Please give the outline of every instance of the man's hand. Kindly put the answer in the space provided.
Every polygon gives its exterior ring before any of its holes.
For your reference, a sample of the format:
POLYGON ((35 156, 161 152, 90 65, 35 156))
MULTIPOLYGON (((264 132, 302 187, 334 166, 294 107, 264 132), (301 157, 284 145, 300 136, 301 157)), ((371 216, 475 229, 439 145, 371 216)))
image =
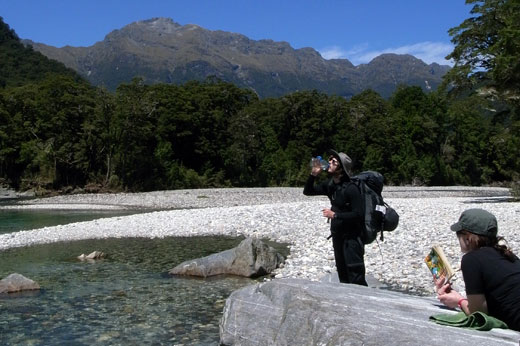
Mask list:
POLYGON ((334 212, 330 209, 326 208, 322 210, 323 214, 323 216, 329 219, 330 219, 334 218, 335 212, 334 212))
POLYGON ((319 164, 315 165, 317 164, 313 165, 311 171, 311 175, 316 176, 318 176, 321 172, 322 170, 320 165, 319 164))

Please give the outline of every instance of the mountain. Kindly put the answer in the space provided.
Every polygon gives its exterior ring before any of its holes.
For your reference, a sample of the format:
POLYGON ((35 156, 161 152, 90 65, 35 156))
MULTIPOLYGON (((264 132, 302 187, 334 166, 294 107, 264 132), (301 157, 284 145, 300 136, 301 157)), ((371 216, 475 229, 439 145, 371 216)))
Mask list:
POLYGON ((316 89, 323 92, 349 97, 370 87, 386 98, 390 96, 398 84, 419 85, 425 90, 434 89, 440 84, 442 77, 450 67, 436 64, 428 65, 411 55, 383 54, 369 63, 356 66, 346 59, 325 60, 316 50, 309 48, 294 49, 286 42, 277 42, 270 40, 252 40, 241 34, 221 31, 210 31, 196 25, 181 25, 168 18, 156 18, 136 22, 108 34, 104 40, 89 47, 75 47, 67 46, 60 48, 27 41, 36 50, 50 58, 61 62, 83 75, 95 85, 103 85, 113 91, 121 82, 129 82, 134 76, 140 76, 148 83, 172 83, 179 84, 193 79, 202 80, 209 76, 214 76, 242 87, 251 88, 261 97, 276 97, 299 90, 316 89))
POLYGON ((54 74, 71 76, 79 81, 82 78, 73 70, 66 67, 58 61, 52 60, 22 43, 16 33, 4 22, 2 17, 0 17, 0 87, 20 86, 30 82, 40 81, 50 74, 54 74))

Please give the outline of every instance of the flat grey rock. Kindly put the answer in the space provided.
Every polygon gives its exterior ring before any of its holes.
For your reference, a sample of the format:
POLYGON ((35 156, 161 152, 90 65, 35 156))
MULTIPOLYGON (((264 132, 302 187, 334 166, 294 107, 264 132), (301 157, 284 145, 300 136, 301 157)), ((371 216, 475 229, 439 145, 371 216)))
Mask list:
MULTIPOLYGON (((380 288, 390 288, 389 286, 379 281, 375 278, 369 274, 365 274, 365 280, 366 280, 369 287, 380 288)), ((334 270, 334 271, 330 273, 323 276, 320 280, 320 282, 331 283, 340 283, 337 271, 334 270)))
POLYGON ((442 308, 435 299, 408 295, 387 290, 355 285, 318 282, 299 279, 282 279, 262 283, 246 287, 232 293, 226 302, 220 326, 220 341, 222 345, 427 345, 441 344, 482 346, 499 345, 519 345, 520 333, 509 330, 495 329, 485 332, 459 328, 442 326, 429 321, 429 316, 452 311, 442 308))

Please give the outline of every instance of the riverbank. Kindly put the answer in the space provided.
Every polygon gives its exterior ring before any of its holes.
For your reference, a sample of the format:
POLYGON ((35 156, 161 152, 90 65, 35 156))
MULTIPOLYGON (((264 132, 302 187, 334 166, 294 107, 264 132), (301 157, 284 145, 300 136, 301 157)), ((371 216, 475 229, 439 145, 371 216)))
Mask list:
MULTIPOLYGON (((0 251, 7 248, 62 241, 98 238, 144 237, 155 238, 203 235, 252 236, 290 244, 290 254, 283 268, 277 269, 275 278, 303 278, 317 281, 334 271, 334 258, 330 240, 326 239, 329 233, 329 226, 321 215, 321 209, 329 204, 327 198, 303 196, 301 188, 237 188, 233 189, 216 189, 159 191, 147 193, 97 194, 67 195, 41 199, 21 200, 14 204, 0 206, 0 208, 43 209, 97 209, 112 208, 150 210, 150 212, 19 232, 0 235, 0 251)), ((456 221, 463 210, 475 207, 484 208, 495 214, 499 223, 499 234, 505 237, 516 253, 520 253, 520 240, 517 234, 517 221, 520 216, 520 203, 507 202, 508 189, 496 188, 453 187, 385 187, 384 198, 400 213, 400 225, 394 232, 385 234, 385 241, 366 246, 367 273, 379 280, 397 288, 422 294, 433 294, 431 278, 422 260, 433 244, 441 244, 448 258, 456 267, 460 261, 460 250, 455 236, 448 227, 456 221)), ((455 282, 456 287, 463 291, 462 277, 455 282)))

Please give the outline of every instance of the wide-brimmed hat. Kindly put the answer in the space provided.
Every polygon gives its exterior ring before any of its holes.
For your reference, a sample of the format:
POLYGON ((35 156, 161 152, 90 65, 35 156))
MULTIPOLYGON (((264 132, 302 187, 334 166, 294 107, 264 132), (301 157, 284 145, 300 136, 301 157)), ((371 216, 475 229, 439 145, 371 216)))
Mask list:
POLYGON ((494 215, 487 211, 479 208, 465 210, 460 216, 459 221, 451 226, 451 230, 456 232, 464 230, 474 234, 486 236, 490 238, 496 237, 497 233, 497 221, 494 215))
POLYGON ((332 149, 329 149, 329 154, 333 156, 338 159, 344 171, 347 175, 350 175, 351 170, 352 166, 352 159, 346 154, 342 152, 339 152, 339 153, 332 149))

